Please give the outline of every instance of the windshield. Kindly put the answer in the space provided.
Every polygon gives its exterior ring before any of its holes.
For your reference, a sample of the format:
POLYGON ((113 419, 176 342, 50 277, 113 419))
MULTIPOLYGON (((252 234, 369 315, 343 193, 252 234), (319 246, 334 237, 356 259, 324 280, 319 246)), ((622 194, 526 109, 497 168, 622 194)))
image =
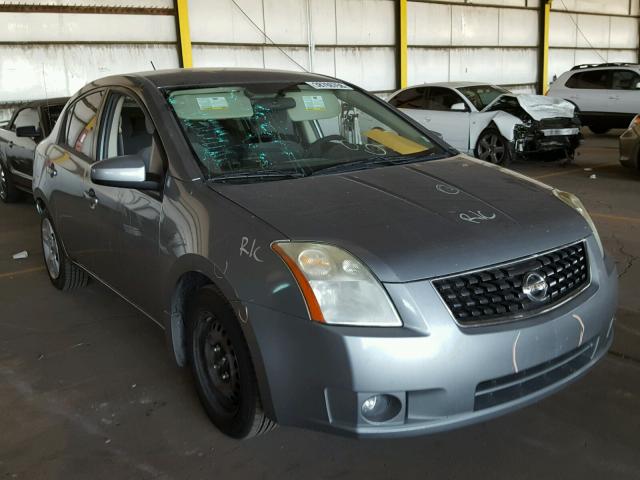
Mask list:
POLYGON ((500 87, 489 85, 477 85, 479 86, 462 87, 457 89, 461 93, 475 106, 478 111, 482 110, 497 98, 502 95, 512 93, 507 90, 500 87))
POLYGON ((338 82, 310 82, 290 84, 265 83, 171 91, 168 100, 181 124, 183 131, 209 179, 275 179, 286 176, 307 176, 322 171, 333 172, 345 169, 364 168, 385 163, 424 160, 442 156, 447 152, 398 115, 368 96, 338 82))

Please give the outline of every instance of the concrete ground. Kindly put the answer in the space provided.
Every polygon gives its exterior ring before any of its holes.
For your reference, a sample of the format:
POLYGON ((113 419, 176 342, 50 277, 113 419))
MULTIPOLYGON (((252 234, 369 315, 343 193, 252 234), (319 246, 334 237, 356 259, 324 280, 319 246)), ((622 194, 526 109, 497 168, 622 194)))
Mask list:
POLYGON ((640 176, 619 166, 616 134, 599 137, 587 136, 574 165, 563 168, 557 164, 516 164, 514 168, 550 184, 578 194, 591 211, 607 250, 617 259, 620 278, 620 303, 615 343, 610 354, 590 374, 562 392, 535 405, 496 420, 447 433, 413 439, 361 441, 283 427, 266 436, 246 442, 231 441, 211 426, 198 402, 188 370, 176 369, 166 351, 162 330, 96 282, 72 295, 58 292, 50 284, 42 265, 39 241, 39 222, 33 206, 26 203, 8 206, 0 203, 0 478, 45 479, 147 479, 256 478, 267 479, 364 478, 368 479, 409 478, 573 479, 595 478, 640 479, 640 248, 640 176), (12 260, 12 254, 22 250, 30 252, 27 260, 12 260))

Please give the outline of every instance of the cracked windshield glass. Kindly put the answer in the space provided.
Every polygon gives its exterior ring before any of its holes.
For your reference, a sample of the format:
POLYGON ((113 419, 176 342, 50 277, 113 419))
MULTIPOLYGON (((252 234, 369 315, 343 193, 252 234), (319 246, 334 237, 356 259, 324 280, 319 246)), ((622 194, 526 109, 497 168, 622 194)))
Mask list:
POLYGON ((445 150, 387 107, 366 95, 339 82, 308 82, 292 84, 255 84, 172 91, 168 99, 187 139, 199 161, 208 179, 215 181, 246 181, 275 180, 366 168, 376 166, 427 160, 443 156, 445 150))

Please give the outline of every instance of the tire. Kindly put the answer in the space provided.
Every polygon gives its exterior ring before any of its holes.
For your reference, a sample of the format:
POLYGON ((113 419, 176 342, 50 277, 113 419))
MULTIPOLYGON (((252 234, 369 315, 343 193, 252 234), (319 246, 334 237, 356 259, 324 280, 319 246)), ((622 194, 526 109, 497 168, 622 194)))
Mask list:
POLYGON ((598 135, 602 135, 608 133, 611 129, 600 125, 588 125, 589 130, 593 133, 598 135))
POLYGON ((88 274, 79 267, 72 263, 65 253, 55 229, 53 222, 47 212, 44 212, 41 219, 41 239, 44 261, 47 272, 52 283, 57 289, 64 291, 68 291, 86 286, 89 280, 88 274))
POLYGON ((20 193, 15 186, 8 170, 0 160, 0 199, 5 203, 13 203, 20 199, 20 193))
POLYGON ((477 158, 499 165, 505 166, 510 164, 512 160, 512 153, 509 143, 500 133, 495 127, 489 127, 482 131, 478 139, 474 153, 477 158))
POLYGON ((232 309, 213 285, 204 287, 195 293, 189 304, 187 316, 187 336, 189 360, 200 400, 207 414, 215 426, 226 435, 238 439, 250 438, 273 430, 278 425, 268 418, 263 411, 257 384, 256 376, 249 350, 239 323, 232 309))

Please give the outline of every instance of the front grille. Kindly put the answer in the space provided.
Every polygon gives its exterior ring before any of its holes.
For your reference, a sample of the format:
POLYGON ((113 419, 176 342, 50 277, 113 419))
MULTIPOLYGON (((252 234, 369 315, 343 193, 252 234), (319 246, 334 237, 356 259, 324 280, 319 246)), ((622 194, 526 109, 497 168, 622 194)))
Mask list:
POLYGON ((481 410, 505 403, 536 392, 565 378, 582 369, 592 359, 598 344, 597 338, 590 342, 561 356, 537 366, 526 369, 514 374, 482 382, 477 385, 475 393, 474 410, 481 410))
POLYGON ((572 245, 514 262, 487 268, 481 271, 476 271, 436 280, 432 282, 460 326, 476 326, 492 324, 529 317, 552 308, 588 285, 590 279, 587 253, 584 241, 572 245), (539 295, 537 300, 533 299, 524 292, 522 285, 530 272, 536 272, 547 283, 546 299, 539 295))
POLYGON ((574 127, 579 127, 581 122, 576 118, 557 117, 553 118, 549 118, 541 119, 539 123, 541 129, 565 128, 574 127))

